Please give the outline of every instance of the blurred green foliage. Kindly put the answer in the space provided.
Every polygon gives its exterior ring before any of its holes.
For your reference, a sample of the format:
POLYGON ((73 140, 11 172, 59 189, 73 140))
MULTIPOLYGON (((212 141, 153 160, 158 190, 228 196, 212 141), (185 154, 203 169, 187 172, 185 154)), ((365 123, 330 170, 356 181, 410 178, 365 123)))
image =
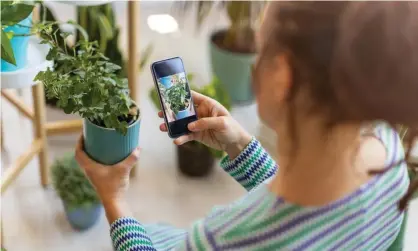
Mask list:
POLYGON ((86 207, 100 202, 95 190, 76 161, 73 153, 68 153, 62 157, 55 160, 53 164, 51 169, 52 183, 55 190, 66 205, 70 208, 76 208, 86 206, 86 207))

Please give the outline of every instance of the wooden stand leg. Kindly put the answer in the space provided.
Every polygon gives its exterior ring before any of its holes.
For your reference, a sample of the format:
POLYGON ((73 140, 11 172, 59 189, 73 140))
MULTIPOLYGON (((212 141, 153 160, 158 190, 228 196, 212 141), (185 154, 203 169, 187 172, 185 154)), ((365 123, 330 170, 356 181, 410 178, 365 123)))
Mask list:
POLYGON ((44 96, 44 89, 42 83, 38 83, 32 87, 32 92, 34 107, 34 118, 35 138, 40 140, 43 144, 42 148, 39 152, 39 165, 40 171, 41 183, 44 187, 48 185, 48 165, 47 150, 46 127, 45 129, 46 121, 45 103, 44 96))
MULTIPOLYGON (((129 49, 128 53, 129 57, 128 64, 128 82, 130 90, 131 97, 135 100, 138 105, 139 103, 137 89, 137 79, 139 62, 138 57, 137 46, 138 46, 137 42, 137 38, 136 34, 137 34, 139 28, 137 24, 138 17, 139 13, 139 1, 128 1, 128 43, 129 49)), ((137 167, 137 165, 131 170, 131 176, 135 176, 137 167)))

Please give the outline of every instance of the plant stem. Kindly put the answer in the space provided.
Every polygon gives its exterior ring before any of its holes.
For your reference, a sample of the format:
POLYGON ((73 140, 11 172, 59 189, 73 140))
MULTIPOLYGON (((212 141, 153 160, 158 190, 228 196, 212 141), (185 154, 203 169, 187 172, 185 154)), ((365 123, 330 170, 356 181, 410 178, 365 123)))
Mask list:
POLYGON ((63 38, 64 44, 64 49, 66 54, 69 55, 67 48, 67 43, 65 38, 63 38))

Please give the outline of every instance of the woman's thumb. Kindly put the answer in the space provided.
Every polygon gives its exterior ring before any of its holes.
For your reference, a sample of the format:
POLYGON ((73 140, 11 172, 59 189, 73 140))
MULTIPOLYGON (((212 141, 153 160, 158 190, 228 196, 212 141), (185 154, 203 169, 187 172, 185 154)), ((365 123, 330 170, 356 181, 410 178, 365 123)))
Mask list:
POLYGON ((224 117, 209 117, 207 118, 202 118, 196 121, 191 123, 188 125, 188 129, 193 132, 197 132, 210 129, 215 130, 221 130, 225 128, 226 126, 226 118, 224 117))

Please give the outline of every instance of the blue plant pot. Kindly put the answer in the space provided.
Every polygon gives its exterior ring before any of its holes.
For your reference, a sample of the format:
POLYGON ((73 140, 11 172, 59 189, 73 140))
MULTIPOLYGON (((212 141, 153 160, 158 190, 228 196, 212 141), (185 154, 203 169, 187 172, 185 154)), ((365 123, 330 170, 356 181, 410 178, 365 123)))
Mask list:
POLYGON ((79 230, 85 230, 93 226, 98 220, 103 210, 103 208, 101 204, 100 203, 94 204, 87 206, 82 206, 75 208, 70 208, 64 201, 64 209, 66 213, 66 216, 70 224, 74 229, 79 230))
POLYGON ((93 123, 88 119, 84 119, 84 145, 86 153, 93 159, 98 162, 107 165, 113 165, 123 160, 130 155, 133 150, 139 145, 140 118, 128 127, 127 134, 123 135, 115 130, 98 126, 93 123))
POLYGON ((171 79, 170 77, 164 77, 160 79, 160 83, 167 89, 168 89, 172 86, 171 79))
POLYGON ((224 50, 213 43, 213 38, 223 32, 221 31, 213 34, 210 41, 210 53, 212 70, 222 84, 225 88, 234 104, 241 103, 247 103, 253 100, 253 96, 251 84, 251 67, 255 59, 255 54, 235 53, 224 50))
POLYGON ((188 117, 191 115, 190 112, 191 111, 187 108, 185 109, 180 111, 175 115, 177 120, 180 119, 188 117))
MULTIPOLYGON (((15 71, 25 67, 27 62, 27 52, 28 48, 29 36, 14 36, 11 40, 11 44, 15 58, 16 62, 16 66, 9 63, 1 59, 1 72, 6 72, 15 71)), ((14 34, 30 34, 30 28, 22 27, 18 25, 13 25, 15 26, 10 26, 5 29, 6 32, 13 31, 14 34)), ((32 14, 31 14, 25 19, 18 23, 27 26, 31 26, 32 14)))

